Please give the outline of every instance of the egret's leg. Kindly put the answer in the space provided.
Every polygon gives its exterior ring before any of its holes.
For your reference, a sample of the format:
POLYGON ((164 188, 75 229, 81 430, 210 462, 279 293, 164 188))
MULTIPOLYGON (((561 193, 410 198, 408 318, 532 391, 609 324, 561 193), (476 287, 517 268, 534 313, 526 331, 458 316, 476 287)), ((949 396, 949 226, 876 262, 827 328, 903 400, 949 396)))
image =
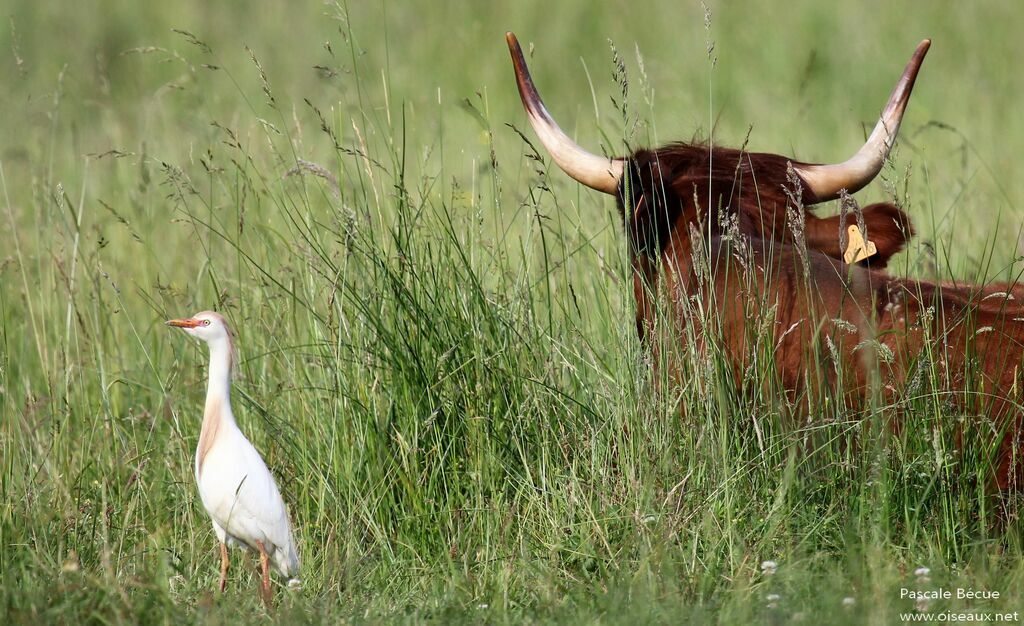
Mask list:
POLYGON ((222 593, 226 591, 226 584, 227 574, 230 562, 226 543, 220 542, 221 566, 219 588, 222 593))
POLYGON ((266 552, 265 547, 262 541, 255 541, 259 552, 262 576, 261 593, 264 603, 268 609, 272 608, 272 590, 270 585, 269 570, 269 558, 266 552))

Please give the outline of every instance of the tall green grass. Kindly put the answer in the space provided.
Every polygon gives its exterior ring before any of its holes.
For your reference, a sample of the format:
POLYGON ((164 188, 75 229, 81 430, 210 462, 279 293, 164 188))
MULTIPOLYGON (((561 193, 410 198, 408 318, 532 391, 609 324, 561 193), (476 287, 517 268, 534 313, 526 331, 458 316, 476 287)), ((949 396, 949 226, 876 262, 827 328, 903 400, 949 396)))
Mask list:
POLYGON ((1014 153, 1024 136, 1012 109, 1019 76, 988 61, 1017 47, 1014 11, 995 3, 950 25, 944 7, 894 6, 891 15, 807 3, 782 15, 760 7, 713 7, 708 27, 701 7, 653 3, 628 10, 564 2, 552 7, 489 8, 319 5, 53 6, 15 6, 4 44, 0 202, 0 386, 3 507, 0 517, 0 582, 8 622, 251 622, 263 617, 250 558, 236 552, 227 596, 216 594, 216 540, 196 495, 192 470, 205 382, 205 349, 161 325, 164 319, 214 307, 228 315, 243 357, 233 392, 242 428, 266 457, 290 508, 303 561, 302 592, 277 592, 281 622, 418 621, 893 622, 915 606, 899 588, 970 587, 998 590, 1000 600, 935 602, 929 609, 1018 610, 1024 581, 1017 501, 1002 524, 985 489, 984 433, 969 428, 963 453, 953 450, 960 423, 975 423, 926 388, 903 403, 853 411, 834 398, 797 419, 771 374, 771 345, 754 341, 750 375, 764 393, 740 393, 722 354, 697 355, 692 334, 666 338, 659 358, 679 358, 681 381, 665 379, 636 339, 631 278, 619 221, 605 199, 569 183, 535 154, 512 82, 501 35, 509 27, 537 45, 533 71, 556 115, 587 145, 610 149, 702 134, 726 143, 826 160, 853 150, 917 40, 930 34, 936 41, 914 97, 895 164, 865 197, 900 195, 922 232, 894 272, 957 277, 1012 276, 1019 232, 1014 153), (774 25, 777 36, 751 31, 753 23, 774 25), (608 35, 627 71, 616 73, 608 35))

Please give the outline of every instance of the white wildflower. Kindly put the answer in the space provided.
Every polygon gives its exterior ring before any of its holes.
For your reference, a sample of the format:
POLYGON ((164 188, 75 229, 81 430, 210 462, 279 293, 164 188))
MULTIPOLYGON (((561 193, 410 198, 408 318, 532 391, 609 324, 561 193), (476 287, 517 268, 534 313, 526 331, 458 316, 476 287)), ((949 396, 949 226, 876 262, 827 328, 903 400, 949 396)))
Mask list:
POLYGON ((930 574, 930 568, 923 566, 917 568, 914 572, 914 574, 917 578, 919 582, 927 582, 921 579, 928 579, 930 574))

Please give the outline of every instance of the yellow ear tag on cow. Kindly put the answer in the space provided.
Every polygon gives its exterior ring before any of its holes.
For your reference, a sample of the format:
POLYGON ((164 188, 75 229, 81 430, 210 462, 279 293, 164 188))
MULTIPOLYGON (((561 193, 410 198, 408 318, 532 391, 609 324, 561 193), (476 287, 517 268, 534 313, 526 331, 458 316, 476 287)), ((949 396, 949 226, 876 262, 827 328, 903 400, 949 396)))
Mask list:
POLYGON ((848 227, 848 242, 846 250, 844 254, 844 261, 848 264, 853 264, 877 254, 877 248, 875 244, 869 240, 864 239, 858 226, 854 224, 848 227))

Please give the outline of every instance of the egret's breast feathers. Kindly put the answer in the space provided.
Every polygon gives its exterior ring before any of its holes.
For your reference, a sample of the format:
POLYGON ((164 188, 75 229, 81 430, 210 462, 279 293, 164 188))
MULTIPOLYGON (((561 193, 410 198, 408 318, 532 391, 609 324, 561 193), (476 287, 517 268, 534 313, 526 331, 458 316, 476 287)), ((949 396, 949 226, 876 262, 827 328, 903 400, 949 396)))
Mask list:
POLYGON ((201 474, 207 457, 215 443, 221 428, 222 421, 222 403, 218 398, 209 399, 206 404, 199 442, 197 448, 197 475, 201 474))

